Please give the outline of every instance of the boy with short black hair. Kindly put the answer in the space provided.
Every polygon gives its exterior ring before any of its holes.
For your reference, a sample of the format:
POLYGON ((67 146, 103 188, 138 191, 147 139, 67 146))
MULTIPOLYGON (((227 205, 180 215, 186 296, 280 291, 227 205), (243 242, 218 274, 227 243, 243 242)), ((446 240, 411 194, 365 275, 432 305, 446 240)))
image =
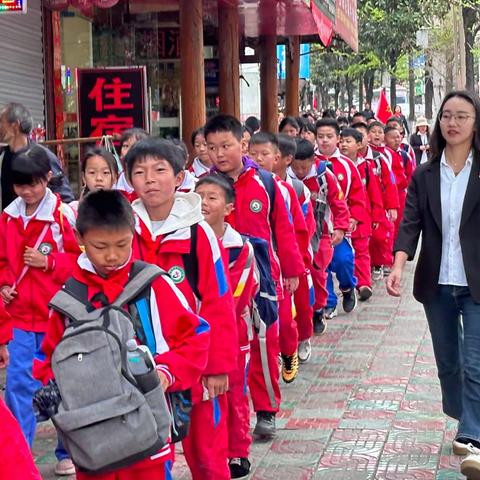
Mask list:
POLYGON ((383 204, 379 184, 372 166, 368 161, 358 154, 363 148, 363 136, 361 132, 352 128, 344 128, 340 134, 340 149, 341 153, 351 159, 355 164, 360 174, 361 179, 366 191, 367 199, 366 209, 370 220, 360 224, 356 228, 352 233, 352 243, 355 250, 355 275, 358 279, 357 289, 359 294, 359 300, 364 301, 371 297, 372 293, 371 262, 369 251, 369 244, 372 231, 376 229, 384 216, 383 204))
POLYGON ((134 246, 134 256, 157 265, 168 272, 174 282, 186 297, 190 307, 210 324, 211 338, 208 363, 201 380, 192 391, 193 408, 189 435, 183 440, 184 452, 194 480, 225 479, 230 477, 227 459, 227 406, 228 374, 237 368, 237 339, 233 300, 222 260, 220 245, 211 228, 203 219, 200 196, 193 192, 184 193, 177 191, 184 178, 184 155, 171 141, 149 138, 135 144, 126 157, 127 175, 139 198, 132 203, 136 219, 134 246))
MULTIPOLYGON (((277 297, 282 298, 284 286, 291 294, 297 289, 300 275, 304 272, 304 265, 296 244, 294 231, 280 190, 270 173, 263 171, 248 157, 242 155, 242 125, 235 117, 227 115, 217 115, 208 121, 205 127, 205 134, 210 156, 217 170, 225 174, 232 180, 236 195, 235 208, 227 220, 239 233, 260 238, 267 242, 271 269, 271 278, 275 281, 277 297), (278 256, 274 254, 273 241, 278 256)), ((254 341, 252 345, 252 366, 249 373, 249 379, 252 399, 257 416, 257 423, 253 434, 271 437, 276 433, 275 416, 279 409, 281 396, 279 386, 279 374, 278 365, 279 343, 277 318, 268 319, 270 325, 266 331, 266 341, 268 361, 268 372, 264 372, 259 361, 254 361, 254 357, 260 359, 260 344, 254 341)))
MULTIPOLYGON (((19 197, 4 209, 0 221, 0 295, 13 322, 13 340, 9 343, 10 363, 7 368, 5 401, 18 421, 30 447, 34 441, 36 422, 32 406, 33 395, 39 384, 32 376, 32 366, 35 354, 47 329, 48 317, 47 302, 61 286, 70 273, 72 266, 80 252, 73 230, 75 215, 70 207, 48 188, 48 183, 52 175, 50 161, 43 147, 33 146, 15 158, 11 174, 15 192, 19 197)), ((67 452, 58 444, 56 454, 58 461, 56 472, 63 474, 72 474, 73 468, 67 452)))
MULTIPOLYGON (((357 168, 350 159, 342 155, 338 148, 340 129, 334 119, 322 119, 316 122, 317 136, 317 144, 319 152, 318 159, 331 162, 332 169, 341 187, 348 205, 350 216, 350 226, 347 238, 356 229, 358 225, 369 221, 365 209, 366 201, 365 192, 357 168)), ((346 313, 353 311, 357 303, 355 288, 357 284, 357 279, 354 274, 354 250, 346 237, 334 250, 334 254, 329 269, 327 286, 329 294, 325 314, 326 318, 332 318, 337 315, 337 296, 334 290, 332 273, 336 274, 343 299, 342 302, 343 308, 346 313)))
MULTIPOLYGON (((96 309, 113 304, 136 274, 134 270, 137 264, 132 260, 132 245, 135 229, 135 220, 129 203, 119 191, 99 191, 88 194, 79 206, 76 228, 79 241, 86 251, 79 258, 72 275, 76 283, 85 286, 85 303, 96 309)), ((186 300, 167 275, 161 275, 144 286, 150 293, 147 309, 151 332, 147 334, 146 325, 140 334, 137 323, 132 320, 138 342, 144 336, 154 360, 158 376, 163 390, 182 390, 192 387, 198 380, 207 361, 209 340, 209 325, 189 309, 186 300)), ((127 480, 143 478, 169 479, 173 455, 168 442, 157 454, 131 463, 112 472, 91 474, 77 469, 77 480, 110 480, 113 476, 127 480)), ((45 383, 54 378, 50 362, 68 324, 64 316, 53 310, 49 320, 48 330, 42 345, 43 361, 36 362, 35 375, 45 383)))
MULTIPOLYGON (((282 377, 285 383, 290 383, 294 381, 298 372, 298 345, 299 341, 298 328, 292 311, 293 303, 293 297, 289 292, 283 291, 283 297, 279 302, 280 340, 280 347, 282 359, 282 377)), ((300 277, 300 282, 307 286, 307 292, 306 301, 309 302, 308 289, 308 282, 306 278, 309 273, 308 266, 311 262, 309 251, 310 238, 306 223, 295 188, 274 174, 274 179, 277 183, 284 198, 292 219, 297 243, 305 265, 305 271, 300 277)), ((252 136, 249 146, 250 158, 257 162, 259 166, 269 172, 273 171, 281 156, 275 135, 265 132, 260 132, 252 136)), ((312 323, 312 317, 302 320, 307 323, 312 323)), ((303 185, 299 182, 302 188, 303 194, 303 185)))
POLYGON ((234 297, 239 343, 238 362, 237 369, 229 374, 229 389, 227 393, 228 405, 228 455, 231 478, 244 478, 250 471, 249 452, 252 438, 249 432, 250 420, 250 411, 248 393, 248 370, 250 362, 250 342, 253 338, 252 319, 252 303, 258 287, 258 281, 256 277, 256 266, 253 248, 250 242, 225 222, 225 217, 230 215, 234 206, 235 194, 231 183, 221 174, 211 174, 202 177, 196 185, 196 192, 202 197, 202 213, 222 244, 226 253, 225 264, 229 266, 229 278, 234 297))

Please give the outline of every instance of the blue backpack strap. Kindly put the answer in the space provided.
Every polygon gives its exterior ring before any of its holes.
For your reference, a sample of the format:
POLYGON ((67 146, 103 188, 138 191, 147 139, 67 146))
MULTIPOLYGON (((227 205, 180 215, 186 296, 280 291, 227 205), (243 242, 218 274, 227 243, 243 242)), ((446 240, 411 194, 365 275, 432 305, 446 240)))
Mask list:
POLYGON ((405 169, 407 164, 408 163, 409 159, 408 153, 403 149, 401 148, 399 151, 400 154, 402 158, 403 162, 403 165, 405 169))
POLYGON ((266 190, 269 197, 270 203, 270 217, 273 211, 275 200, 275 181, 273 177, 272 173, 269 172, 259 167, 258 172, 259 176, 266 190))

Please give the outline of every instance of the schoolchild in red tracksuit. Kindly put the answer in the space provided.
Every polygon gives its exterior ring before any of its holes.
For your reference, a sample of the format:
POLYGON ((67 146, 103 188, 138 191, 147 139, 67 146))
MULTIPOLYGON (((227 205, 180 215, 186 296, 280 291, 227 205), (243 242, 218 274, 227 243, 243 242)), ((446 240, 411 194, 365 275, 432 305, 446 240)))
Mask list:
POLYGON ((301 276, 299 286, 294 294, 295 320, 297 326, 298 336, 298 356, 300 363, 305 363, 310 359, 311 353, 311 342, 310 340, 313 335, 313 308, 315 301, 315 295, 312 274, 313 250, 310 243, 316 230, 316 224, 312 205, 310 192, 304 183, 300 180, 292 178, 287 172, 289 167, 295 158, 295 154, 297 148, 295 139, 285 134, 277 134, 278 147, 280 155, 276 159, 273 169, 274 173, 282 180, 289 184, 294 190, 298 198, 308 231, 308 240, 307 253, 302 254, 306 270, 306 274, 301 276))
POLYGON ((361 132, 352 128, 344 128, 340 135, 340 151, 354 162, 360 174, 361 179, 364 186, 367 198, 366 210, 370 220, 358 224, 356 229, 352 233, 352 243, 355 250, 355 275, 358 280, 357 289, 359 293, 359 300, 364 301, 371 297, 372 293, 371 264, 369 248, 369 244, 373 229, 376 229, 384 216, 383 203, 378 180, 374 172, 373 166, 364 158, 358 155, 363 148, 363 136, 361 132))
MULTIPOLYGON (((318 159, 331 162, 333 172, 338 180, 346 199, 350 215, 350 232, 354 231, 358 225, 369 221, 365 208, 366 202, 365 191, 357 169, 351 160, 341 154, 337 147, 340 131, 337 122, 332 119, 321 119, 316 123, 317 135, 317 143, 320 153, 318 159)), ((349 240, 350 234, 341 243, 335 247, 333 258, 328 270, 327 289, 329 294, 325 314, 326 318, 333 318, 337 313, 337 297, 335 293, 332 273, 336 274, 343 297, 343 308, 346 313, 351 312, 356 306, 357 301, 355 291, 357 280, 354 274, 354 251, 349 240)))
MULTIPOLYGON (((0 456, 2 460, 0 464, 0 478, 20 478, 26 480, 41 480, 41 477, 35 465, 28 445, 18 423, 1 398, 0 399, 0 423, 2 426, 2 434, 0 437, 0 456)), ((0 370, 7 367, 9 359, 7 344, 12 340, 12 324, 10 316, 5 312, 3 302, 0 302, 0 370)))
MULTIPOLYGON (((18 157, 12 167, 12 179, 18 198, 6 207, 0 219, 0 293, 13 322, 13 340, 9 343, 10 363, 7 368, 5 401, 20 425, 29 445, 33 444, 36 426, 36 422, 32 406, 32 398, 39 385, 32 376, 32 366, 35 353, 41 343, 48 321, 48 301, 57 291, 69 275, 72 266, 80 252, 73 229, 75 215, 69 206, 62 203, 61 198, 46 187, 51 176, 49 159, 42 148, 34 146, 18 157)), ((73 469, 63 448, 59 444, 56 454, 59 464, 67 462, 68 472, 73 469)))
MULTIPOLYGON (((282 357, 282 377, 285 383, 290 383, 294 381, 298 372, 298 355, 297 351, 299 338, 297 325, 294 319, 293 306, 293 297, 289 292, 284 290, 282 299, 279 303, 280 335, 280 349, 282 357)), ((311 263, 311 257, 309 245, 310 241, 310 236, 297 194, 294 187, 274 174, 274 178, 278 185, 282 194, 293 224, 297 243, 304 262, 311 263)), ((259 166, 269 172, 273 172, 274 167, 280 158, 280 150, 275 135, 264 132, 260 132, 252 136, 249 145, 249 155, 259 166)), ((306 278, 309 272, 306 268, 300 278, 306 278)))
MULTIPOLYGON (((72 273, 73 278, 86 286, 88 299, 97 308, 104 306, 98 299, 100 293, 110 305, 122 292, 129 279, 132 263, 132 243, 134 236, 134 220, 129 203, 116 191, 100 191, 87 196, 80 205, 77 223, 78 234, 85 251, 78 259, 72 273)), ((157 372, 164 390, 185 390, 196 384, 207 362, 210 336, 208 323, 192 312, 185 298, 168 277, 162 275, 151 283, 150 308, 155 351, 151 351, 157 367, 157 372)), ((131 480, 143 478, 170 480, 173 452, 168 442, 156 455, 112 472, 101 474, 90 474, 77 470, 77 480, 131 480)), ((49 320, 48 329, 42 345, 43 360, 36 361, 34 374, 45 384, 54 377, 51 368, 52 355, 64 332, 66 325, 64 317, 56 311, 52 311, 49 320)))
POLYGON ((195 178, 199 179, 204 176, 210 173, 212 166, 208 153, 207 148, 207 144, 205 139, 204 132, 203 128, 199 128, 193 132, 191 138, 191 142, 195 152, 195 157, 191 165, 189 166, 188 171, 193 174, 195 178))
MULTIPOLYGON (((259 166, 248 157, 242 157, 241 148, 242 131, 240 122, 234 117, 226 115, 219 115, 209 120, 204 128, 210 156, 217 170, 226 175, 233 181, 235 192, 235 209, 226 219, 238 232, 265 240, 268 244, 273 279, 277 286, 277 295, 281 300, 284 288, 292 295, 298 286, 299 279, 305 268, 297 246, 293 227, 280 189, 266 171, 259 171, 259 166)), ((260 348, 260 340, 257 335, 252 342, 252 361, 249 373, 249 383, 254 409, 257 413, 257 423, 253 434, 261 436, 271 436, 275 434, 275 415, 280 405, 279 372, 278 368, 279 338, 278 322, 271 318, 271 324, 267 329, 265 338, 268 361, 262 360, 260 348)))
POLYGON ((136 217, 136 229, 134 243, 134 257, 156 264, 165 270, 185 296, 191 308, 211 325, 211 340, 208 363, 200 383, 192 390, 193 404, 190 432, 183 443, 186 459, 194 479, 204 480, 230 478, 227 460, 227 404, 228 376, 237 366, 237 339, 232 294, 229 288, 218 241, 208 224, 203 220, 200 197, 194 193, 176 193, 175 189, 182 183, 184 161, 178 148, 169 140, 145 139, 134 146, 127 155, 127 172, 139 199, 132 204, 136 217))
POLYGON ((382 278, 384 273, 384 267, 387 269, 391 267, 393 260, 393 256, 392 252, 393 248, 394 224, 398 217, 398 212, 400 207, 396 176, 392 167, 392 159, 390 155, 385 155, 384 134, 384 126, 379 122, 372 122, 368 127, 368 132, 369 144, 367 158, 371 156, 376 166, 376 174, 381 180, 383 200, 384 207, 387 213, 386 219, 373 234, 370 246, 371 257, 373 268, 373 276, 375 279, 382 278))
POLYGON ((413 148, 408 142, 404 140, 405 136, 405 131, 404 127, 402 123, 398 117, 393 116, 386 121, 386 127, 393 127, 400 131, 400 137, 401 135, 399 148, 408 155, 404 162, 405 172, 407 179, 407 184, 409 184, 416 166, 416 160, 415 153, 413 148))
POLYGON ((317 163, 313 146, 307 140, 301 139, 297 144, 295 159, 287 173, 294 178, 302 181, 310 191, 316 217, 316 233, 312 242, 313 255, 312 274, 315 294, 314 315, 314 332, 322 335, 326 329, 326 324, 324 316, 324 310, 327 303, 328 293, 326 289, 327 275, 327 269, 333 257, 333 247, 341 243, 349 227, 350 218, 347 204, 337 179, 325 162, 317 163), (326 206, 322 219, 318 218, 320 214, 318 207, 322 205, 326 206))
POLYGON ((405 155, 405 152, 401 151, 401 134, 396 128, 390 127, 386 127, 384 132, 385 136, 386 150, 392 159, 392 165, 397 165, 398 173, 396 176, 399 199, 399 210, 397 218, 395 222, 395 229, 394 237, 395 239, 403 216, 403 212, 405 205, 407 187, 412 174, 412 164, 408 160, 404 161, 403 155, 405 155))
POLYGON ((231 478, 242 478, 249 474, 250 468, 249 454, 252 438, 249 432, 250 422, 250 414, 247 377, 250 360, 250 343, 253 337, 252 320, 252 303, 258 287, 255 270, 256 269, 253 246, 228 224, 224 220, 232 211, 234 204, 234 190, 229 181, 221 174, 213 174, 202 177, 197 185, 196 192, 202 197, 202 213, 217 237, 221 240, 225 255, 225 264, 228 265, 230 283, 234 297, 239 342, 238 363, 237 369, 229 374, 229 389, 227 393, 228 405, 228 453, 231 478))

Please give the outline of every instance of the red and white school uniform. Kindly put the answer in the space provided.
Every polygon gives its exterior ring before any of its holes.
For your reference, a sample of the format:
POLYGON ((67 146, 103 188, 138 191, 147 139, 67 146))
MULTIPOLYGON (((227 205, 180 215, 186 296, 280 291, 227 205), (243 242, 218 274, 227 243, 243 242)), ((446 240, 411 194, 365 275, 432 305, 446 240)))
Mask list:
POLYGON ((249 431, 250 425, 250 413, 247 378, 250 361, 250 343, 254 335, 251 317, 252 302, 258 288, 258 282, 255 272, 255 261, 253 246, 227 223, 226 228, 221 241, 226 254, 226 261, 229 266, 229 278, 235 304, 235 309, 239 342, 239 351, 237 368, 229 374, 229 389, 227 393, 228 407, 228 458, 248 458, 252 439, 249 431))
MULTIPOLYGON (((343 193, 336 177, 332 171, 327 167, 325 170, 324 177, 326 182, 327 198, 327 206, 322 227, 322 233, 317 250, 313 252, 312 275, 313 284, 315 295, 314 310, 320 310, 325 307, 327 301, 328 293, 326 289, 327 273, 327 268, 331 261, 333 256, 333 248, 330 242, 330 234, 335 230, 339 230, 348 231, 350 217, 348 207, 343 193)), ((292 177, 302 181, 309 190, 311 194, 311 201, 314 209, 320 190, 320 185, 317 176, 317 165, 313 165, 308 175, 303 179, 298 179, 292 169, 288 169, 288 174, 292 177)))
POLYGON ((367 196, 366 211, 370 220, 358 224, 356 229, 352 234, 352 243, 355 250, 355 275, 357 278, 357 289, 364 286, 371 287, 371 263, 369 245, 373 229, 372 224, 376 224, 376 229, 382 221, 385 215, 379 181, 375 174, 373 166, 367 159, 360 157, 357 161, 356 166, 359 172, 367 196))
POLYGON ((200 159, 197 156, 193 161, 191 165, 188 169, 189 172, 193 174, 193 176, 197 178, 198 179, 202 178, 204 176, 209 174, 212 168, 202 163, 200 159))
MULTIPOLYGON (((312 275, 313 252, 310 243, 316 229, 316 224, 312 206, 310 190, 299 179, 295 180, 302 183, 303 189, 299 197, 297 191, 294 189, 301 207, 301 210, 304 217, 308 233, 308 245, 300 247, 305 266, 305 274, 300 277, 299 285, 293 296, 295 314, 294 318, 297 326, 298 336, 298 341, 301 342, 312 337, 313 333, 313 308, 315 301, 315 296, 312 275)), ((287 175, 284 181, 293 187, 293 178, 287 175)), ((299 240, 299 247, 301 242, 299 240)))
MULTIPOLYGON (((304 271, 304 265, 296 241, 295 234, 283 196, 277 183, 273 181, 274 195, 274 205, 271 205, 269 194, 258 172, 258 165, 247 157, 243 157, 244 169, 234 184, 235 194, 235 209, 226 219, 233 228, 242 234, 261 238, 268 242, 272 272, 272 277, 276 284, 278 300, 282 298, 283 294, 282 278, 300 277, 304 271)), ((268 363, 268 375, 264 375, 258 337, 252 341, 251 362, 249 373, 249 386, 255 411, 278 412, 281 399, 279 383, 278 355, 280 351, 279 344, 279 329, 278 322, 274 322, 266 331, 266 339, 268 363), (269 384, 264 380, 267 376, 269 384)))
POLYGON ((195 187, 197 180, 198 182, 198 178, 194 176, 195 175, 188 170, 184 170, 184 178, 181 185, 176 189, 178 190, 176 191, 186 193, 195 191, 195 187))
POLYGON ((380 224, 377 229, 372 232, 372 237, 370 243, 370 253, 372 266, 391 266, 393 262, 394 223, 388 218, 387 211, 394 209, 399 213, 399 200, 396 177, 393 171, 392 166, 391 157, 382 153, 383 147, 369 146, 365 156, 374 166, 374 172, 379 179, 382 192, 383 205, 386 212, 383 220, 380 224), (381 154, 378 156, 374 157, 373 150, 381 154))
MULTIPOLYGON (((169 390, 182 390, 190 388, 196 384, 207 363, 210 334, 208 323, 196 315, 191 311, 185 298, 167 276, 160 276, 151 283, 150 308, 156 347, 156 351, 152 353, 156 364, 169 381, 169 390)), ((89 299, 96 308, 103 306, 91 299, 102 292, 109 302, 113 303, 121 293, 129 278, 132 260, 105 278, 99 276, 87 256, 82 254, 71 275, 77 280, 86 285, 89 299)), ((172 447, 167 443, 156 455, 110 473, 91 475, 80 471, 76 474, 78 480, 132 480, 140 478, 169 479, 173 455, 172 447)), ((50 317, 47 331, 42 346, 43 360, 36 360, 34 367, 34 375, 45 384, 54 377, 51 368, 51 358, 56 346, 61 339, 66 326, 64 317, 56 311, 52 311, 50 317)))
MULTIPOLYGON (((156 264, 167 271, 176 285, 185 296, 192 310, 202 317, 211 325, 211 340, 207 367, 203 373, 203 377, 230 373, 236 369, 238 345, 233 299, 224 267, 219 243, 211 227, 204 221, 201 212, 201 198, 195 193, 186 193, 176 192, 174 204, 168 218, 163 222, 152 222, 141 200, 136 200, 132 205, 136 218, 136 231, 134 239, 134 257, 156 264), (197 298, 189 282, 183 255, 190 253, 192 246, 192 227, 197 224, 196 257, 198 265, 198 276, 197 289, 201 298, 197 298)), ((189 435, 183 442, 184 452, 194 480, 223 479, 230 475, 227 462, 227 404, 226 395, 221 395, 213 399, 208 399, 205 395, 203 383, 199 382, 192 390, 193 408, 189 435)))
MULTIPOLYGON (((304 261, 311 263, 311 254, 309 250, 310 236, 302 210, 295 189, 288 182, 281 180, 276 174, 274 177, 282 193, 291 218, 295 233, 297 245, 304 261)), ((283 298, 279 303, 280 337, 280 350, 283 355, 292 356, 297 350, 298 346, 299 336, 297 324, 294 319, 295 317, 293 310, 293 296, 284 289, 283 298)), ((310 271, 305 268, 299 279, 304 278, 305 280, 310 271)), ((310 317, 310 323, 312 323, 312 317, 310 317)))

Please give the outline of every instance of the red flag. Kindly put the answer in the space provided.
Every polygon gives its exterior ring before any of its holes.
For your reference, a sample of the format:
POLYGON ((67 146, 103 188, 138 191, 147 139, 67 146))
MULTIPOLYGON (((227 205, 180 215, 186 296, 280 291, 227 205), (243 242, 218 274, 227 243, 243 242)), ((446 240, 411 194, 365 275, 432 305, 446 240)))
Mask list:
POLYGON ((380 93, 379 101, 377 107, 376 118, 381 122, 385 124, 389 118, 393 115, 393 113, 386 96, 385 89, 383 88, 380 93))

